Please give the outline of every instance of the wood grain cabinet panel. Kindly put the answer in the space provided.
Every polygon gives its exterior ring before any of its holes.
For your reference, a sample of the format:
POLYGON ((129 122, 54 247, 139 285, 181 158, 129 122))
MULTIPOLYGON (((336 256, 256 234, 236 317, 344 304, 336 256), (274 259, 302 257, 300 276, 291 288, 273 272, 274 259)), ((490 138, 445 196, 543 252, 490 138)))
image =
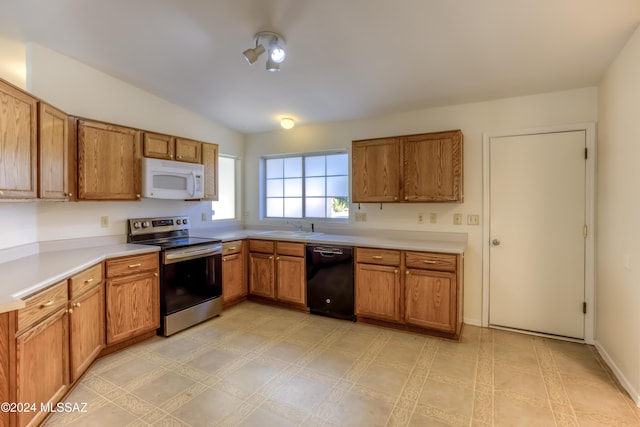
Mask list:
POLYGON ((430 329, 453 333, 456 329, 457 300, 456 295, 456 273, 412 269, 406 271, 405 280, 405 321, 410 324, 430 329))
POLYGON ((104 285, 101 281, 96 283, 92 288, 69 302, 70 378, 71 382, 75 382, 85 371, 97 357, 105 345, 105 312, 104 285))
POLYGON ((35 199, 37 194, 37 100, 24 92, 4 81, 0 80, 0 198, 35 199))
POLYGON ((25 307, 19 310, 17 320, 18 324, 17 329, 19 334, 36 324, 62 307, 66 307, 68 299, 67 279, 32 296, 25 300, 25 307))
POLYGON ((247 269, 244 245, 243 241, 234 241, 230 242, 226 242, 222 244, 222 269, 223 291, 223 300, 226 307, 231 303, 236 302, 245 298, 248 292, 247 285, 247 269))
POLYGON ((218 188, 219 184, 218 173, 218 144, 202 143, 202 163, 204 166, 204 199, 206 200, 217 201, 219 197, 218 188))
POLYGON ((144 132, 143 141, 143 153, 144 157, 159 158, 159 159, 174 160, 175 137, 167 135, 149 132, 144 132))
POLYGON ((352 145, 352 199, 353 203, 378 202, 393 202, 398 201, 401 195, 401 147, 399 138, 383 138, 370 140, 354 141, 352 145))
POLYGON ((79 120, 77 134, 78 198, 82 200, 139 200, 141 196, 141 171, 140 167, 141 151, 141 131, 135 129, 103 123, 79 120))
POLYGON ((175 140, 175 159, 179 161, 195 163, 202 163, 202 142, 183 138, 176 137, 175 140))
MULTIPOLYGON (((69 351, 67 310, 66 306, 16 338, 16 402, 34 402, 38 411, 41 404, 50 404, 55 405, 67 391, 69 384, 69 351)), ((50 413, 46 412, 19 412, 17 412, 17 426, 38 425, 50 413)))
POLYGON ((42 199, 64 200, 68 198, 68 151, 69 147, 68 138, 68 117, 65 113, 46 103, 40 101, 39 106, 38 128, 39 182, 38 197, 42 199))
POLYGON ((250 288, 249 290, 251 294, 263 297, 274 299, 275 297, 275 260, 273 254, 257 253, 250 253, 249 258, 249 265, 250 277, 249 284, 250 288))
POLYGON ((305 257, 294 256, 278 255, 276 259, 277 264, 276 268, 277 272, 277 299, 282 301, 306 305, 306 286, 305 257))
POLYGON ((372 264, 357 263, 355 275, 356 280, 355 289, 355 314, 359 316, 393 322, 401 322, 401 317, 400 313, 401 307, 401 295, 400 276, 398 267, 372 264))

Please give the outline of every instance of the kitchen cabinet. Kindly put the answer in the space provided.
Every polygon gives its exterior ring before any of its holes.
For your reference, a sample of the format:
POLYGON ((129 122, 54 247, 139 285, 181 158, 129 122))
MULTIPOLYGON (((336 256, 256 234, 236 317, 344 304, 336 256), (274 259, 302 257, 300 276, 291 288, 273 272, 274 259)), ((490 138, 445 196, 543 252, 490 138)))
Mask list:
POLYGON ((353 203, 380 202, 463 202, 463 136, 460 130, 352 141, 352 199, 353 203))
POLYGON ((356 248, 355 288, 355 314, 358 316, 392 322, 399 322, 403 321, 401 314, 402 305, 400 265, 400 251, 364 248, 356 248))
POLYGON ((203 143, 199 141, 192 140, 184 138, 176 137, 175 140, 175 159, 179 161, 195 163, 202 163, 202 147, 203 143))
POLYGON ((17 330, 15 344, 16 351, 15 355, 15 402, 32 403, 36 405, 34 412, 16 412, 17 426, 38 425, 49 413, 40 411, 40 404, 56 404, 67 391, 69 386, 69 352, 67 308, 67 281, 65 280, 25 300, 26 307, 17 312, 17 330))
POLYGON ((247 285, 246 264, 245 257, 244 242, 240 240, 236 241, 226 242, 222 244, 222 279, 223 283, 222 288, 224 307, 228 307, 242 300, 246 297, 248 292, 247 285))
POLYGON ((156 158, 170 160, 174 160, 175 142, 175 137, 167 135, 149 132, 144 132, 143 139, 143 156, 146 157, 156 158))
POLYGON ((135 129, 93 121, 78 120, 77 135, 78 200, 139 200, 141 196, 141 173, 140 169, 141 149, 141 131, 135 129))
POLYGON ((103 273, 103 264, 100 263, 84 271, 75 275, 69 279, 69 315, 70 379, 72 383, 78 379, 97 357, 105 345, 105 309, 103 273))
POLYGON ((405 291, 406 300, 405 305, 405 320, 408 324, 449 333, 460 333, 462 309, 462 298, 458 278, 458 270, 459 256, 451 254, 445 254, 414 252, 406 252, 405 291))
POLYGON ((306 305, 306 284, 305 261, 305 245, 301 243, 277 241, 276 244, 276 295, 278 300, 296 304, 306 305))
POLYGON ((38 168, 38 195, 39 199, 65 200, 69 197, 68 184, 68 118, 66 114, 52 106, 43 102, 39 102, 38 121, 38 157, 39 161, 38 168))
POLYGON ((275 247, 273 241, 253 240, 249 240, 249 290, 250 294, 271 299, 275 299, 275 260, 274 251, 275 247))
POLYGON ((159 328, 160 322, 159 281, 158 277, 159 265, 159 258, 157 252, 148 254, 116 258, 106 260, 106 295, 105 299, 106 321, 106 342, 108 346, 159 328))
MULTIPOLYGON (((12 361, 14 352, 13 327, 12 318, 13 313, 5 312, 7 313, 0 313, 0 402, 12 402, 11 394, 12 390, 10 384, 12 376, 11 374, 14 364, 12 361)), ((5 411, 0 411, 0 426, 5 427, 9 426, 10 413, 5 411)))
POLYGON ((399 138, 382 138, 369 140, 356 141, 352 142, 352 199, 353 203, 366 202, 395 202, 401 199, 401 144, 399 138))
POLYGON ((218 201, 218 144, 202 143, 202 163, 204 166, 204 200, 218 201))
POLYGON ((35 199, 37 194, 37 100, 19 89, 0 79, 0 198, 11 199, 35 199))

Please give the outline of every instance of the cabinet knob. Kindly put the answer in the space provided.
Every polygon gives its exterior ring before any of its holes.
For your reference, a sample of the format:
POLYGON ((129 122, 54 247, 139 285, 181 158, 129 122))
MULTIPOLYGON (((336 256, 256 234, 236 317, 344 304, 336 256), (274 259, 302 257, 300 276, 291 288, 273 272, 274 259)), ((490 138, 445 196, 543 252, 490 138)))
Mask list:
POLYGON ((408 270, 404 273, 407 275, 411 274, 410 273, 410 271, 408 270))
POLYGON ((140 194, 136 194, 136 198, 139 199, 141 198, 141 195, 140 194))
POLYGON ((273 256, 269 256, 269 260, 272 260, 273 258, 273 256))
POLYGON ((4 192, 0 190, 0 195, 1 197, 4 193, 4 192))
POLYGON ((223 262, 226 262, 227 260, 226 256, 225 258, 224 256, 222 259, 223 262))
POLYGON ((277 258, 276 256, 276 260, 280 260, 280 259, 279 255, 277 258))
POLYGON ((154 277, 158 277, 158 273, 154 273, 154 277))
POLYGON ((404 199, 405 201, 409 199, 408 196, 405 196, 404 199))
POLYGON ((177 156, 177 159, 182 159, 182 156, 177 156))
POLYGON ((397 201, 398 199, 398 197, 394 197, 394 201, 397 201))
POLYGON ((73 193, 69 192, 68 195, 68 197, 72 197, 73 195, 73 193))
POLYGON ((73 308, 69 308, 67 311, 68 314, 72 314, 73 312, 73 308))
POLYGON ((395 274, 398 274, 398 271, 400 270, 396 269, 394 271, 395 274))
POLYGON ((78 308, 82 305, 80 304, 82 303, 78 302, 74 304, 73 303, 73 307, 78 308))

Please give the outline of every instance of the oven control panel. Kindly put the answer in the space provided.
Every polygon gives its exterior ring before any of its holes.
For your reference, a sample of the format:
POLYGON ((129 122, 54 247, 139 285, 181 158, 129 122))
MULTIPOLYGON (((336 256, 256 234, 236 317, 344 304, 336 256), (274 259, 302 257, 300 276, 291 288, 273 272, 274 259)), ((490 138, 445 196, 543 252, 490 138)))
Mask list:
POLYGON ((189 218, 185 216, 178 216, 174 217, 144 218, 128 219, 129 235, 136 235, 156 233, 184 230, 188 230, 190 226, 189 218))

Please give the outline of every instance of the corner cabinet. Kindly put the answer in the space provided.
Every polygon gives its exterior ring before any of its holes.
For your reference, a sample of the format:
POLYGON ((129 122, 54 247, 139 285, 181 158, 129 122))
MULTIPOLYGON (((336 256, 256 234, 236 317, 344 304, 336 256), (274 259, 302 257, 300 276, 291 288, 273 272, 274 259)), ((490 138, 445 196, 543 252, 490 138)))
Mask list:
POLYGON ((140 168, 141 150, 141 130, 92 121, 78 120, 77 136, 78 200, 140 200, 141 194, 141 172, 140 168))
POLYGON ((463 136, 460 130, 364 140, 352 141, 352 199, 353 203, 416 202, 463 202, 463 136))
POLYGON ((6 82, 0 80, 0 198, 15 199, 35 199, 37 195, 37 100, 6 82))

